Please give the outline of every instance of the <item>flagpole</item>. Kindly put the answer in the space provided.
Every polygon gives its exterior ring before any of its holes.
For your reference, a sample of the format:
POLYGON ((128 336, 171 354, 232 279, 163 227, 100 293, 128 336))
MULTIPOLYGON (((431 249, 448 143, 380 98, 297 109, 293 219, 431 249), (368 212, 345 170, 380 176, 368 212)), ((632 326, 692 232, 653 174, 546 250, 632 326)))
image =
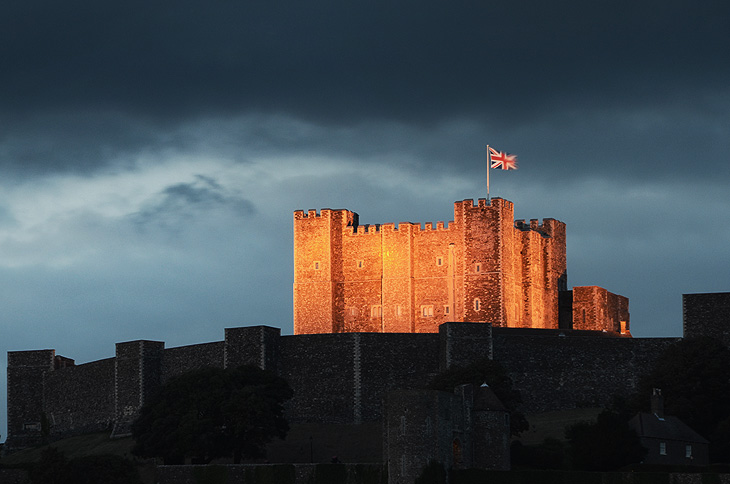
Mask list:
POLYGON ((490 156, 489 145, 487 145, 486 148, 487 160, 487 164, 486 168, 487 172, 487 205, 490 205, 490 156))

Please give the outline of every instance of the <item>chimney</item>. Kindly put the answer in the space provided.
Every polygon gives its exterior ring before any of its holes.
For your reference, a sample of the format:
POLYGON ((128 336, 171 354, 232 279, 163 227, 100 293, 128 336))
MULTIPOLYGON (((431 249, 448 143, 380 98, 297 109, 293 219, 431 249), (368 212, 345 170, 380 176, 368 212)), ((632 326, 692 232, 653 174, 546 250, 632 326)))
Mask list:
POLYGON ((664 410, 663 397, 660 388, 654 388, 652 393, 651 400, 651 411, 657 418, 662 419, 664 418, 664 410))

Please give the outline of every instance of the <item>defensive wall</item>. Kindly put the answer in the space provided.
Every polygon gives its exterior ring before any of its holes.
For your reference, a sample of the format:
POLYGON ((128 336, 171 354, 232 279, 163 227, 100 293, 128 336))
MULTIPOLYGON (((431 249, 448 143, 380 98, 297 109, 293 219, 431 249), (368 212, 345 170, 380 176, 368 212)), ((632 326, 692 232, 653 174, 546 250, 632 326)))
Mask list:
POLYGON ((107 430, 113 435, 126 435, 142 404, 167 380, 186 371, 207 366, 228 367, 251 364, 272 370, 287 380, 295 392, 287 407, 289 422, 355 425, 382 420, 382 400, 390 390, 423 388, 436 373, 454 365, 462 365, 483 357, 492 357, 503 364, 523 396, 525 413, 607 404, 613 394, 627 394, 633 390, 639 375, 647 369, 661 349, 677 339, 620 338, 616 333, 567 330, 542 330, 493 327, 484 323, 445 323, 438 333, 347 333, 280 336, 280 329, 262 326, 225 329, 225 341, 165 349, 163 342, 139 341, 117 343, 115 357, 75 366, 73 360, 55 355, 55 350, 13 351, 8 354, 8 429, 7 450, 26 447, 42 440, 45 434, 50 439, 93 431, 107 430))
POLYGON ((722 293, 709 293, 687 294, 683 295, 683 311, 684 337, 708 336, 723 342, 726 346, 730 346, 730 292, 722 293))

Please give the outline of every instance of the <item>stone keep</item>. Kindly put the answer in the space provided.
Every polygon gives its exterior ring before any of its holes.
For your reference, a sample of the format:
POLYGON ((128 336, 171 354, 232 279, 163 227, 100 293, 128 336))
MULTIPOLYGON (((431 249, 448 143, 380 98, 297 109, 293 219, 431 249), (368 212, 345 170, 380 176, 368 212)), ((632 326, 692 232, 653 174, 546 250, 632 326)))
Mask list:
POLYGON ((294 334, 353 332, 397 332, 406 333, 437 332, 440 324, 452 321, 471 321, 490 322, 496 327, 570 329, 579 313, 580 328, 628 333, 628 300, 599 288, 560 295, 561 291, 567 291, 565 224, 555 219, 514 221, 514 203, 497 197, 489 202, 483 199, 454 202, 454 221, 422 225, 410 223, 359 226, 358 214, 348 210, 294 211, 294 334), (606 297, 583 297, 601 289, 606 297), (572 307, 574 295, 577 299, 577 308, 572 307), (560 300, 565 301, 561 313, 560 300), (586 312, 594 318, 582 317, 586 312))

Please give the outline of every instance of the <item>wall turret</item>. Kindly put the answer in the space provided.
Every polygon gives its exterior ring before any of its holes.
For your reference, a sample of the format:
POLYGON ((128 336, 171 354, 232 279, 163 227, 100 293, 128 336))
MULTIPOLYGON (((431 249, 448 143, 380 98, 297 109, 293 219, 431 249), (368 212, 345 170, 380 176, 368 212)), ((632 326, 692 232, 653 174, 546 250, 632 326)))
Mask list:
POLYGON ((7 450, 11 451, 16 448, 23 448, 39 444, 43 441, 48 429, 46 417, 44 412, 43 385, 45 373, 53 371, 55 362, 55 349, 28 351, 8 351, 7 386, 8 414, 7 422, 8 426, 8 435, 6 443, 7 450))
POLYGON ((164 351, 164 342, 140 340, 116 344, 115 375, 114 400, 115 404, 115 422, 112 436, 117 437, 129 435, 131 431, 131 425, 136 418, 141 408, 146 402, 161 386, 162 366, 162 359, 164 351))

